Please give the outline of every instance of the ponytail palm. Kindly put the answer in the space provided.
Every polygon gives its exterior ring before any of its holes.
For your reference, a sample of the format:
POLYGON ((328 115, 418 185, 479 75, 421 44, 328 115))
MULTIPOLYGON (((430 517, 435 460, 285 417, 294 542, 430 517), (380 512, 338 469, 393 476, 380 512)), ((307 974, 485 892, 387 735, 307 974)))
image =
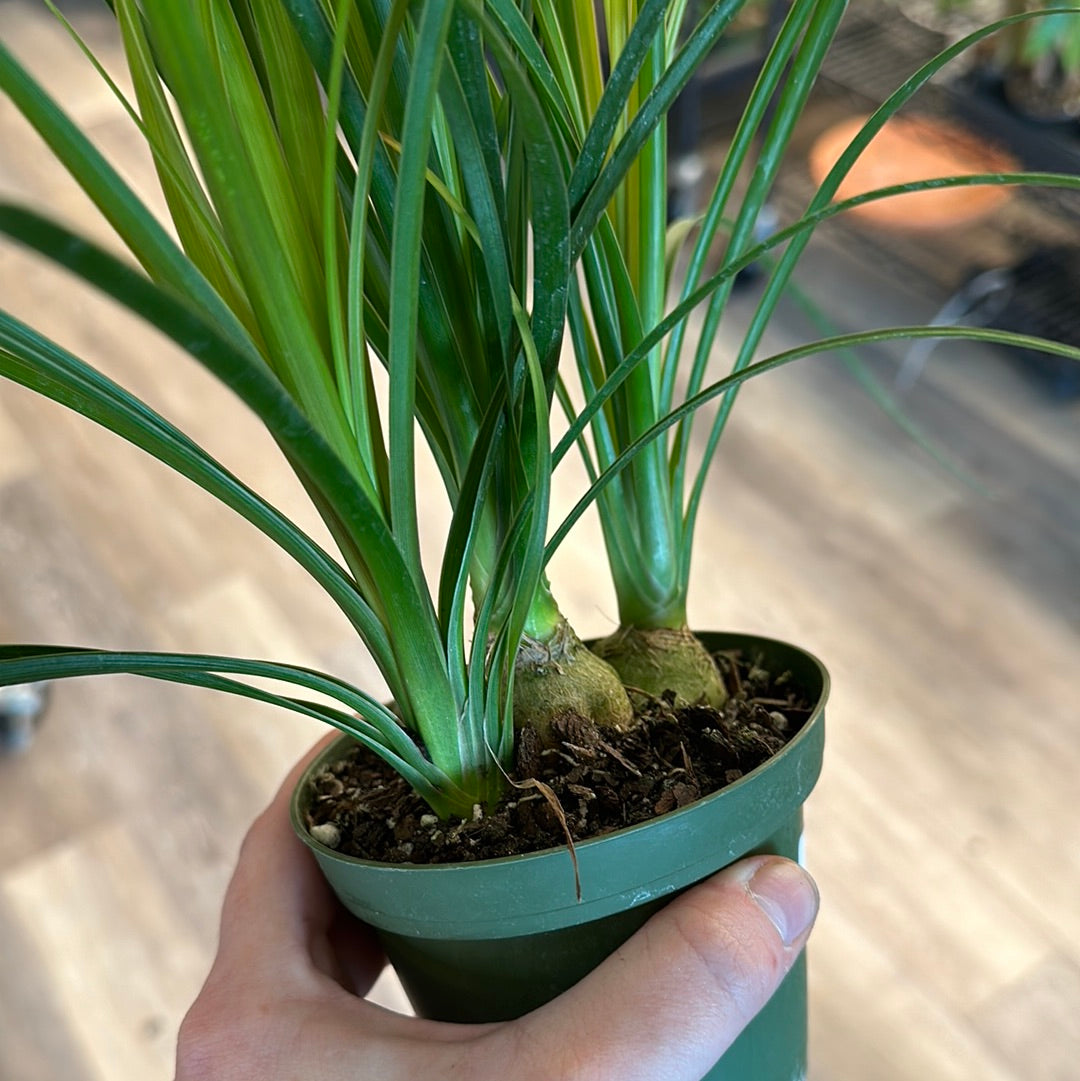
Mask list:
MULTIPOLYGON (((684 223, 668 229, 665 111, 746 1, 726 0, 710 5, 695 26, 685 27, 686 3, 608 1, 601 5, 578 5, 574 19, 536 18, 546 53, 558 59, 554 66, 583 147, 568 184, 574 218, 572 253, 582 270, 571 284, 568 316, 582 397, 589 403, 618 372, 622 381, 602 409, 591 410, 591 446, 582 445, 592 476, 619 472, 599 493, 598 506, 619 609, 620 629, 596 648, 631 686, 657 694, 672 690, 681 701, 721 704, 727 694, 714 664, 687 628, 687 598, 694 525, 705 476, 723 420, 718 420, 696 477, 690 472, 691 418, 687 416, 663 438, 642 441, 675 409, 680 392, 689 398, 702 389, 711 347, 733 277, 715 280, 691 364, 682 363, 687 322, 676 321, 668 341, 657 335, 628 372, 622 363, 662 321, 675 292, 673 240, 688 231, 684 223), (600 42, 611 64, 610 78, 601 78, 600 42)), ((694 293, 722 225, 729 225, 724 264, 730 267, 753 245, 755 224, 777 174, 783 154, 845 7, 844 0, 796 1, 761 73, 696 236, 681 290, 684 302, 694 293), (737 209, 731 209, 735 184, 757 139, 762 144, 750 186, 737 209), (775 113, 762 133, 771 102, 775 113)), ((733 371, 746 369, 757 342, 749 337, 733 371)))
MULTIPOLYGON (((753 226, 844 5, 840 0, 797 0, 765 67, 699 230, 681 295, 675 300, 668 256, 663 116, 744 1, 721 0, 685 28, 686 0, 607 0, 601 8, 575 0, 219 0, 111 0, 136 93, 129 110, 152 154, 173 227, 167 230, 0 40, 0 89, 30 121, 108 221, 130 258, 118 258, 31 209, 0 203, 0 232, 57 263, 147 321, 233 390, 263 421, 329 529, 336 551, 326 550, 154 410, 46 336, 0 310, 0 373, 79 412, 160 459, 247 519, 288 553, 340 607, 380 668, 394 700, 393 710, 334 676, 275 661, 48 646, 0 646, 0 683, 122 672, 233 693, 317 718, 349 734, 397 768, 440 815, 464 814, 497 800, 512 762, 515 726, 572 710, 613 725, 629 724, 630 704, 615 672, 587 652, 560 614, 543 568, 584 508, 598 501, 619 604, 622 643, 638 630, 663 632, 691 654, 692 681, 663 674, 657 686, 690 700, 723 698, 716 671, 685 630, 691 540, 706 467, 691 477, 688 462, 693 411, 719 397, 722 403, 704 451, 711 458, 736 387, 749 376, 848 340, 819 344, 753 365, 752 355, 795 257, 816 223, 835 212, 824 189, 803 220, 775 239, 791 241, 728 379, 705 386, 707 352, 735 272, 765 251, 752 246, 753 226), (416 459, 418 430, 437 464, 452 514, 430 586, 421 557, 416 459), (584 448, 593 483, 570 517, 548 536, 552 471, 576 442, 584 448), (729 205, 736 176, 778 91, 749 192, 735 211, 729 205), (576 414, 558 367, 567 328, 585 401, 576 414), (688 315, 705 303, 704 327, 691 365, 679 369, 688 315), (553 449, 549 413, 557 395, 570 414, 571 432, 553 449), (731 222, 721 271, 706 279, 706 256, 723 223, 731 222)), ((648 689, 646 674, 630 670, 626 682, 648 689)))
MULTIPOLYGON (((681 701, 721 703, 727 694, 713 664, 687 627, 687 607, 695 528, 710 468, 741 383, 781 359, 752 363, 797 263, 818 223, 863 202, 925 187, 993 183, 1078 187, 1077 177, 1047 174, 990 175, 947 178, 872 192, 842 204, 830 204, 845 174, 873 136, 926 82, 960 52, 999 30, 1069 17, 1062 11, 1033 12, 1005 19, 972 34, 927 62, 874 113, 815 195, 802 218, 762 245, 755 227, 779 175, 791 139, 846 8, 846 0, 792 0, 737 125, 704 210, 697 220, 666 225, 667 179, 663 117, 671 85, 682 85, 743 2, 714 3, 687 33, 680 4, 627 4, 611 0, 585 36, 605 39, 613 73, 600 95, 588 65, 566 67, 571 92, 587 115, 606 116, 616 141, 606 161, 584 149, 569 186, 575 211, 573 255, 581 260, 582 274, 572 285, 568 317, 584 409, 572 418, 570 434, 555 451, 557 463, 576 438, 595 482, 589 494, 599 509, 620 614, 619 630, 593 648, 614 666, 628 685, 657 695, 671 691, 681 701), (771 259, 773 249, 782 250, 747 329, 730 358, 730 376, 706 387, 714 344, 737 273, 753 262, 771 259), (693 431, 702 406, 715 405, 710 418, 693 431), (697 316, 693 340, 689 334, 691 311, 697 316)), ((849 339, 863 341, 932 336, 929 328, 895 328, 849 339)), ((841 337, 790 352, 781 362, 849 344, 841 337)), ((960 335, 1019 345, 1013 334, 960 330, 960 335)), ((1036 348, 1070 352, 1068 348, 1041 341, 1036 348)))
POLYGON ((266 424, 330 530, 339 555, 328 553, 154 411, 34 329, 0 314, 0 372, 85 414, 169 464, 240 513, 290 553, 335 600, 370 650, 391 689, 397 714, 340 680, 279 663, 45 647, 3 647, 0 671, 5 682, 122 671, 244 694, 320 718, 356 737, 400 770, 440 814, 463 813, 498 796, 511 754, 513 661, 525 628, 542 637, 557 614, 542 575, 550 477, 548 405, 563 331, 570 266, 566 152, 506 36, 480 6, 307 0, 167 0, 142 7, 132 0, 113 4, 137 96, 129 111, 151 150, 179 243, 174 241, 100 154, 0 43, 0 84, 94 201, 139 265, 138 270, 30 210, 0 206, 0 229, 102 290, 170 337, 235 391, 266 424), (432 451, 454 513, 433 590, 421 564, 415 440, 418 426, 432 451), (273 678, 281 691, 255 689, 250 677, 273 678), (377 398, 378 367, 384 371, 385 403, 377 398))

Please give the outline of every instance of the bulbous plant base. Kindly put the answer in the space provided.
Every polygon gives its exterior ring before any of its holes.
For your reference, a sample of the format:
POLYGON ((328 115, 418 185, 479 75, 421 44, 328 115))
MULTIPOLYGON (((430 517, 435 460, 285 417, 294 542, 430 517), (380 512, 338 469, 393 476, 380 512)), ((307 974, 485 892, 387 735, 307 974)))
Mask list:
MULTIPOLYGON (((776 672, 790 671, 794 683, 814 706, 808 721, 782 751, 737 782, 690 805, 654 820, 577 844, 581 897, 576 896, 573 866, 565 847, 503 859, 433 866, 380 864, 341 855, 313 840, 305 825, 311 778, 348 747, 348 740, 339 740, 313 762, 295 790, 292 803, 293 826, 316 857, 337 895, 351 912, 375 928, 415 1008, 423 1016, 455 1022, 490 1021, 520 1016, 572 986, 605 958, 675 894, 747 855, 763 852, 798 858, 802 831, 801 807, 816 782, 822 759, 828 674, 813 657, 789 645, 750 636, 708 634, 701 636, 708 650, 743 650, 776 672)), ((801 960, 769 1003, 707 1076, 708 1081, 797 1081, 806 1071, 806 975, 801 960)))
POLYGON ((696 636, 688 629, 620 627, 615 633, 593 644, 593 652, 612 666, 627 687, 657 698, 673 692, 676 706, 705 704, 716 708, 722 707, 728 696, 722 677, 710 653, 696 636))
POLYGON ((513 707, 515 723, 519 728, 528 725, 534 728, 545 745, 553 742, 551 731, 553 722, 569 713, 579 713, 588 717, 600 726, 625 730, 633 724, 633 709, 619 676, 612 667, 583 644, 564 620, 549 640, 543 643, 526 639, 519 651, 515 667, 513 707))

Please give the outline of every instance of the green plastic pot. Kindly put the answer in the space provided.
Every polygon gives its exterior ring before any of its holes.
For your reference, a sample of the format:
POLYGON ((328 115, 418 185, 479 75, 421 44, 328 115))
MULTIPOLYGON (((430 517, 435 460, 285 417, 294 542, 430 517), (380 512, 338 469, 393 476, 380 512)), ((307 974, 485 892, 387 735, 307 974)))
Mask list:
MULTIPOLYGON (((741 649, 778 671, 789 670, 814 708, 809 721, 780 753, 730 786, 691 805, 650 821, 577 845, 582 899, 576 899, 573 867, 566 848, 480 862, 436 865, 390 865, 343 856, 312 839, 304 824, 310 793, 309 778, 349 747, 346 739, 334 742, 309 768, 293 793, 292 816, 296 832, 313 851, 330 884, 349 911, 375 928, 412 1004, 420 1016, 454 1022, 496 1021, 520 1016, 565 991, 600 963, 675 894, 749 854, 770 853, 798 859, 802 832, 802 806, 820 774, 829 675, 816 659, 795 647, 766 638, 710 632, 700 636, 711 650, 741 649)), ((800 959, 769 1003, 711 1071, 706 1081, 796 1081, 806 1073, 806 976, 804 959, 800 959)))

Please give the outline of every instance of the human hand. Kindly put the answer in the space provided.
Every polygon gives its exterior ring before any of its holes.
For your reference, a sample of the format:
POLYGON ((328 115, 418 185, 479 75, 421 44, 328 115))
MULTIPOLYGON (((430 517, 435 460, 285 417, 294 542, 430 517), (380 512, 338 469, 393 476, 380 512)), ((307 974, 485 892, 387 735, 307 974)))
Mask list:
POLYGON ((364 999, 385 963, 373 932, 345 912, 322 877, 313 858, 291 831, 288 798, 305 763, 300 764, 247 835, 223 907, 219 950, 208 979, 180 1028, 176 1081, 433 1081, 460 1077, 465 1081, 551 1081, 699 1081, 769 997, 802 949, 817 911, 817 889, 796 864, 773 857, 753 857, 725 870, 674 899, 602 965, 559 998, 516 1021, 482 1025, 455 1025, 398 1015, 364 999))

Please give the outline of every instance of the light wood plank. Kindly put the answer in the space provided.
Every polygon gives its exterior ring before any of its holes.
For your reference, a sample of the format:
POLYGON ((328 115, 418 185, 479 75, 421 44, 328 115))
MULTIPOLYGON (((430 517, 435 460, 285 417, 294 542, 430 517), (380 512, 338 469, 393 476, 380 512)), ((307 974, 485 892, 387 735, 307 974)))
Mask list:
POLYGON ((6 976, 0 983, 0 1014, 3 1036, 0 1040, 0 1076, 7 1081, 55 1081, 58 1077, 71 1081, 91 1081, 92 1077, 78 1042, 69 1030, 66 1012, 56 998, 51 983, 51 976, 56 960, 50 949, 40 953, 30 941, 24 929, 4 903, 0 900, 0 951, 6 976))
POLYGON ((5 414, 0 407, 0 487, 10 484, 31 473, 38 462, 29 442, 16 427, 11 417, 5 414))
POLYGON ((1033 1081, 1070 1081, 1075 1078, 1080 1057, 1080 1012, 1075 1008, 1080 1001, 1080 967, 1074 959, 1051 954, 983 1007, 974 1017, 976 1027, 988 1045, 994 1047, 1017 1074, 1033 1081))
POLYGON ((876 930, 867 936, 861 926, 848 923, 834 909, 821 918, 809 955, 811 1020, 810 1081, 833 1081, 838 1078, 880 1081, 1003 1081, 1028 1075, 1011 1072, 951 1010, 947 1001, 928 994, 923 984, 895 966, 880 948, 881 936, 876 930))
POLYGON ((0 896, 15 914, 25 936, 39 951, 65 960, 49 969, 54 997, 90 1071, 90 1076, 105 1081, 118 1077, 168 1077, 174 1057, 176 1020, 203 982, 204 954, 188 935, 181 913, 185 896, 168 893, 154 876, 138 874, 144 863, 127 828, 119 823, 82 835, 76 843, 56 846, 4 876, 0 896), (127 868, 124 880, 98 872, 101 865, 127 868))

